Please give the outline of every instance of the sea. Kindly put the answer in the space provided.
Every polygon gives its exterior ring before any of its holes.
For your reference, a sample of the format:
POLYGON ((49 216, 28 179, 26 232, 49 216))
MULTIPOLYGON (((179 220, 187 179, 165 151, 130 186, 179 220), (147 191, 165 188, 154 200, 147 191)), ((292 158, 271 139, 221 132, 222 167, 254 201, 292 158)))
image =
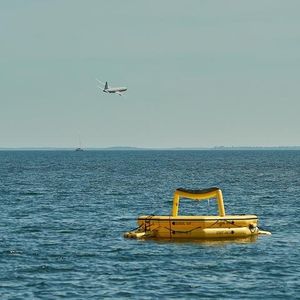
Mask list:
MULTIPOLYGON (((226 150, 178 151, 160 150, 146 151, 0 151, 0 299, 223 299, 300 299, 300 151, 260 150, 251 151, 226 150), (125 239, 122 234, 137 227, 136 219, 140 215, 170 215, 173 193, 178 187, 193 189, 218 187, 222 190, 227 214, 254 214, 258 216, 260 228, 273 233, 250 240, 185 241, 171 240, 145 240, 125 239)), ((206 201, 181 201, 180 214, 216 214, 214 200, 206 201)))

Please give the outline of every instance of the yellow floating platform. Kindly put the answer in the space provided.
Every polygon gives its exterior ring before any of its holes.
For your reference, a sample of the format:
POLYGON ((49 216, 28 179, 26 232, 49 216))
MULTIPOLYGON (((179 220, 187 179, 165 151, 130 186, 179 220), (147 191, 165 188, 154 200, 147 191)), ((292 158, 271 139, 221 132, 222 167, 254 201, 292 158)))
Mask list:
POLYGON ((138 227, 136 230, 124 233, 124 237, 129 238, 164 238, 199 239, 242 238, 254 236, 260 234, 265 234, 270 235, 270 232, 260 230, 258 227, 258 219, 256 215, 226 215, 223 201, 222 192, 219 188, 213 187, 212 188, 201 190, 188 190, 180 188, 175 191, 174 195, 172 212, 172 216, 142 216, 138 217, 138 227), (218 201, 218 215, 214 216, 182 216, 178 215, 180 197, 196 200, 206 200, 214 198, 218 201))

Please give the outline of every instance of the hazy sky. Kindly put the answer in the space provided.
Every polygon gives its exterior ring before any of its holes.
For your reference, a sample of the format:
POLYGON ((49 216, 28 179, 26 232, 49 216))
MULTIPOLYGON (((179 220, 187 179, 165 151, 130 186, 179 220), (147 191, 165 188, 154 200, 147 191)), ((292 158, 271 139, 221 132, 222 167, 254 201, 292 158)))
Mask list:
POLYGON ((221 145, 228 146, 249 146, 300 145, 300 16, 300 1, 252 0, 143 1, 55 0, 0 0, 0 147, 76 147, 80 136, 84 147, 128 146, 153 147, 197 147, 221 145), (126 97, 105 94, 97 88, 96 77, 113 85, 129 87, 126 97))

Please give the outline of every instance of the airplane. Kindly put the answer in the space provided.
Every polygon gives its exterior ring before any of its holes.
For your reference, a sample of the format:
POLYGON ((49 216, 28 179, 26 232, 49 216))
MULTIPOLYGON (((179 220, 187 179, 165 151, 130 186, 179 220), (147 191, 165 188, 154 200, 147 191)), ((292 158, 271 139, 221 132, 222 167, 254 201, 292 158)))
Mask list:
POLYGON ((96 79, 102 86, 98 88, 101 88, 103 92, 108 93, 114 93, 120 95, 118 96, 123 96, 123 92, 127 91, 127 87, 110 87, 109 88, 108 83, 106 80, 105 84, 98 79, 96 77, 96 79))

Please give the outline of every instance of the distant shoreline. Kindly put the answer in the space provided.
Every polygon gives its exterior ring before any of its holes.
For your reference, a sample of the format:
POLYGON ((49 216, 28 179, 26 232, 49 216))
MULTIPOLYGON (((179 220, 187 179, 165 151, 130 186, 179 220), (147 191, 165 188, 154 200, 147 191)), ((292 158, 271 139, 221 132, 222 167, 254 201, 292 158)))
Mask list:
MULTIPOLYGON (((265 147, 261 146, 245 147, 232 147, 219 146, 215 147, 189 147, 159 148, 125 147, 105 147, 101 148, 95 147, 91 147, 83 148, 83 150, 88 151, 246 151, 253 150, 251 151, 266 150, 300 150, 300 146, 281 146, 265 147)), ((75 151, 76 148, 65 147, 9 147, 5 148, 0 146, 0 151, 75 151)))

